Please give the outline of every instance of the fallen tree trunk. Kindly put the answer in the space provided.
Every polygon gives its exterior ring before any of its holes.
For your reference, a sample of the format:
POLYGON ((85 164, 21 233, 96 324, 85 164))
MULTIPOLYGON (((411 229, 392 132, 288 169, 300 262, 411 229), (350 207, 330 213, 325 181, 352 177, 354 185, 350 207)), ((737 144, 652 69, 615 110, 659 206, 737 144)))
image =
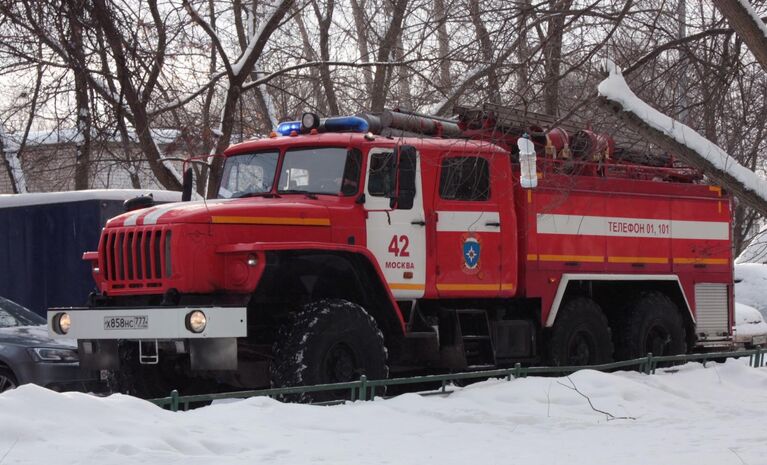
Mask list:
POLYGON ((597 101, 600 106, 613 112, 625 123, 648 141, 675 155, 692 167, 701 171, 717 184, 731 192, 742 202, 763 215, 767 215, 767 182, 753 171, 741 165, 722 149, 689 127, 658 111, 636 96, 626 82, 619 67, 609 60, 605 60, 605 67, 609 74, 598 86, 599 97, 597 101))
POLYGON ((649 141, 674 155, 688 165, 702 172, 715 183, 733 194, 742 202, 767 217, 767 200, 753 189, 727 171, 716 166, 708 159, 675 139, 666 133, 649 125, 647 122, 631 111, 624 108, 621 104, 600 95, 597 102, 601 107, 611 111, 617 115, 619 119, 649 141))

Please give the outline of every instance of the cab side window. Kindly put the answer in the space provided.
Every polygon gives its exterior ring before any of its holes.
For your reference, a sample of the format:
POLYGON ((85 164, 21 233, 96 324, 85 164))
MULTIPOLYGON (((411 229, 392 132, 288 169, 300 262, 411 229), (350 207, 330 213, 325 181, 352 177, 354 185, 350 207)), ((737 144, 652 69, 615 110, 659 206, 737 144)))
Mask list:
POLYGON ((396 163, 394 151, 392 150, 372 154, 370 159, 368 191, 371 196, 382 197, 391 197, 394 195, 396 178, 396 163))
POLYGON ((490 199, 490 181, 488 161, 484 158, 473 156, 466 156, 462 157, 447 157, 442 160, 441 167, 439 191, 440 197, 445 200, 474 201, 484 201, 490 199))

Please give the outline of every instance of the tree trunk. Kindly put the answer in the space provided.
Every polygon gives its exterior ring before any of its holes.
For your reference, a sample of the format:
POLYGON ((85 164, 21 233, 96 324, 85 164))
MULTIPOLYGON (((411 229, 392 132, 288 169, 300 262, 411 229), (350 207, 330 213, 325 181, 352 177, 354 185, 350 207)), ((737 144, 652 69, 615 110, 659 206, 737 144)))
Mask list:
MULTIPOLYGON (((381 41, 378 52, 378 62, 387 62, 391 60, 392 54, 402 30, 403 19, 407 8, 407 0, 387 0, 392 2, 392 11, 391 20, 384 36, 381 41)), ((371 96, 371 111, 376 112, 383 111, 387 100, 387 67, 383 66, 376 67, 371 96)))
MULTIPOLYGON (((326 9, 323 16, 318 4, 318 0, 313 0, 312 4, 320 27, 319 28, 320 39, 319 43, 321 60, 325 62, 330 61, 329 42, 330 29, 332 22, 334 7, 334 0, 326 0, 326 9)), ((319 69, 321 79, 328 107, 328 113, 332 115, 339 115, 339 110, 338 103, 334 87, 329 65, 323 64, 319 69)))
MULTIPOLYGON (((113 15, 104 0, 93 0, 92 7, 93 17, 102 30, 112 53, 119 83, 127 104, 132 112, 131 118, 139 144, 152 172, 159 183, 167 189, 172 190, 181 190, 181 182, 161 161, 162 156, 151 134, 151 126, 146 107, 148 100, 142 100, 142 96, 150 97, 152 85, 146 84, 141 95, 134 85, 132 72, 128 67, 123 46, 123 38, 113 22, 113 15)), ((164 48, 157 51, 157 60, 162 61, 160 55, 164 55, 164 48)), ((154 65, 161 66, 161 62, 154 65)))
POLYGON ((449 91, 451 87, 450 66, 450 62, 449 58, 450 50, 449 37, 447 27, 447 14, 444 0, 434 0, 434 12, 437 23, 437 33, 439 60, 439 81, 438 79, 439 90, 446 95, 449 91))
POLYGON ((69 46, 71 57, 69 64, 74 75, 76 110, 75 161, 74 186, 75 190, 84 190, 89 188, 90 175, 89 174, 91 154, 91 119, 87 73, 85 62, 83 38, 81 21, 85 13, 82 2, 77 0, 71 0, 66 3, 67 22, 69 29, 69 46))
POLYGON ((743 40, 766 72, 767 70, 767 37, 748 11, 739 0, 714 0, 713 2, 732 27, 743 40))
MULTIPOLYGON (((368 25, 365 14, 365 4, 363 0, 361 4, 359 0, 351 0, 352 11, 357 38, 359 52, 361 61, 366 62, 371 61, 371 56, 369 51, 367 35, 368 25)), ((368 95, 371 95, 373 90, 373 73, 371 67, 364 67, 362 71, 363 73, 366 91, 368 95)))
MULTIPOLYGON (((488 31, 481 16, 480 4, 479 0, 469 0, 469 11, 471 20, 480 46, 482 58, 485 66, 491 66, 494 60, 494 48, 488 31)), ((488 98, 491 103, 501 104, 500 91, 500 87, 495 66, 487 73, 488 83, 488 98)))
POLYGON ((559 82, 561 78, 561 69, 562 47, 566 14, 572 4, 572 0, 550 0, 551 12, 551 17, 548 22, 548 31, 544 48, 545 64, 544 93, 544 112, 551 115, 559 115, 559 82))

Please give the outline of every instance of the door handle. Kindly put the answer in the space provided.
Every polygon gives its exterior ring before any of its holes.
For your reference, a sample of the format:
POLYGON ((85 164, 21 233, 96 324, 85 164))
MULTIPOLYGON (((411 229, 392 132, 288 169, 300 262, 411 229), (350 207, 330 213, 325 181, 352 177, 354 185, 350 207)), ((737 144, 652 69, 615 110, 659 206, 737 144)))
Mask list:
POLYGON ((413 220, 412 222, 411 220, 411 225, 425 226, 426 224, 427 223, 423 220, 413 220))
POLYGON ((486 221, 485 226, 492 227, 499 227, 501 226, 500 222, 487 222, 486 221))

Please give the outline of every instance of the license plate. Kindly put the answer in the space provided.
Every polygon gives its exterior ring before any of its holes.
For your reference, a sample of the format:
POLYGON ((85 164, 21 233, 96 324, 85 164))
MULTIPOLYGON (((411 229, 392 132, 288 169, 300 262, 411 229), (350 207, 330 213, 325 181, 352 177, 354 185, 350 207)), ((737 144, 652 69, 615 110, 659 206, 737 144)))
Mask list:
POLYGON ((140 316, 108 316, 104 317, 104 330, 139 330, 148 328, 148 315, 142 315, 140 316))

